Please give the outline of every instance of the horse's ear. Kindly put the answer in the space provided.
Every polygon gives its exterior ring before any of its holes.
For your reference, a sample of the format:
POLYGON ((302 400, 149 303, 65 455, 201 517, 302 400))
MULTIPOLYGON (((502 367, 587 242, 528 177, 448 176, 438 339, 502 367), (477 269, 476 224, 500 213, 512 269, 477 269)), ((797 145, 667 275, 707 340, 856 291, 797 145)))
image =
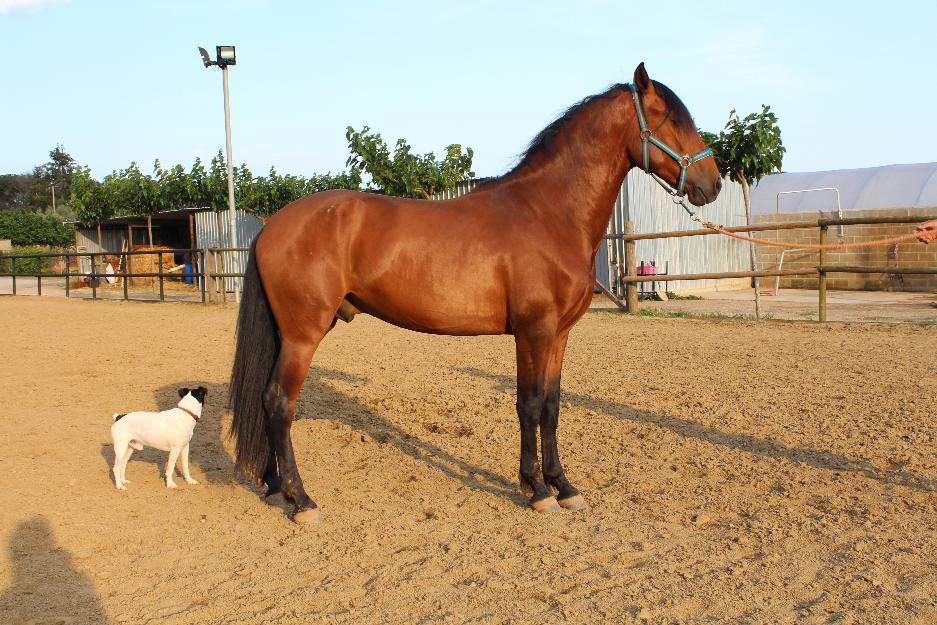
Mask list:
POLYGON ((652 89, 652 83, 648 75, 643 62, 641 62, 635 70, 634 77, 634 83, 640 92, 645 92, 652 89))

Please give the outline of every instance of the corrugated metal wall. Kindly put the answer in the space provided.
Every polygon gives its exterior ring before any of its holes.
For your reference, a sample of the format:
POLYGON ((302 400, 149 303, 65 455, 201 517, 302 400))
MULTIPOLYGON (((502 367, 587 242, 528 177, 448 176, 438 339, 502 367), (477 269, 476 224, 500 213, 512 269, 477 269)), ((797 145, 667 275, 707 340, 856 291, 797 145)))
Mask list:
POLYGON ((119 230, 109 229, 102 229, 101 236, 102 245, 98 246, 98 237, 96 228, 78 228, 76 231, 76 242, 77 246, 81 251, 92 252, 118 252, 124 249, 127 238, 126 227, 119 230))
MULTIPOLYGON (((195 218, 196 244, 198 248, 207 248, 230 247, 230 223, 227 211, 216 213, 209 210, 194 213, 195 218)), ((262 228, 262 224, 259 219, 246 213, 240 209, 236 209, 236 223, 238 238, 238 247, 249 247, 262 228)), ((228 252, 223 255, 225 272, 243 271, 247 261, 247 252, 240 252, 236 254, 228 252)), ((225 282, 227 290, 232 291, 234 287, 234 278, 227 278, 225 282)), ((214 267, 208 268, 214 272, 214 267)))
MULTIPOLYGON (((647 240, 635 242, 637 261, 654 261, 660 272, 687 273, 746 271, 750 270, 750 252, 748 243, 723 236, 705 236, 647 240)), ((608 227, 608 233, 622 233, 626 221, 634 221, 635 233, 653 233, 700 228, 647 173, 635 168, 626 177, 616 201, 608 227)), ((718 224, 732 226, 745 224, 744 203, 740 184, 725 179, 722 191, 716 201, 699 210, 703 218, 718 224)), ((608 288, 615 284, 615 278, 624 259, 624 243, 619 240, 609 240, 600 246, 596 258, 596 278, 608 288)), ((726 280, 673 281, 667 284, 667 290, 680 291, 747 286, 749 279, 726 280)), ((459 184, 455 189, 435 196, 434 199, 451 199, 466 194, 478 186, 479 182, 471 180, 459 184)))
MULTIPOLYGON (((746 271, 750 269, 750 250, 746 242, 718 235, 636 241, 636 261, 655 262, 659 272, 677 274, 746 271)), ((625 220, 634 222, 636 233, 651 233, 695 229, 702 227, 692 221, 682 207, 674 203, 672 197, 643 170, 634 169, 626 177, 609 223, 609 232, 622 233, 625 220)), ((743 225, 745 221, 744 204, 741 186, 725 178, 723 188, 716 201, 697 210, 703 219, 727 226, 743 225)), ((676 281, 667 283, 667 290, 680 291, 734 287, 748 285, 748 279, 735 280, 712 280, 676 281)), ((605 265, 612 276, 624 258, 624 242, 609 240, 606 249, 605 265)), ((597 256, 597 274, 601 274, 601 259, 597 256)))

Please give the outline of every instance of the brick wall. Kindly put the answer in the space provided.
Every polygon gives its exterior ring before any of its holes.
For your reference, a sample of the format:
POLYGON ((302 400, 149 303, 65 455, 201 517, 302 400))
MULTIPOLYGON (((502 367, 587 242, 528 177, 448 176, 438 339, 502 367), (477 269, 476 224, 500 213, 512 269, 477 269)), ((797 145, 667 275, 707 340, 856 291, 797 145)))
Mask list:
MULTIPOLYGON (((914 241, 901 244, 827 251, 827 264, 833 265, 937 267, 937 244, 926 245, 914 241)), ((853 274, 830 273, 827 279, 828 289, 856 290, 930 291, 937 289, 937 275, 853 274)), ((912 231, 914 224, 845 225, 843 229, 844 239, 839 239, 839 226, 829 227, 828 243, 869 241, 907 234, 912 231)), ((753 234, 760 238, 791 243, 819 243, 819 228, 762 232, 753 234)), ((937 206, 928 208, 846 211, 844 217, 881 217, 886 216, 921 217, 937 215, 937 206)), ((786 251, 783 261, 783 269, 808 269, 817 265, 819 256, 816 250, 800 252, 786 251)), ((764 245, 756 245, 757 268, 767 270, 777 266, 781 249, 764 245)), ((817 220, 818 212, 774 215, 768 214, 756 216, 756 223, 806 221, 817 220)), ((816 289, 818 280, 816 276, 781 277, 780 288, 795 288, 816 289)), ((822 217, 835 217, 835 213, 823 213, 822 217)), ((773 279, 765 278, 763 284, 773 284, 773 279)))

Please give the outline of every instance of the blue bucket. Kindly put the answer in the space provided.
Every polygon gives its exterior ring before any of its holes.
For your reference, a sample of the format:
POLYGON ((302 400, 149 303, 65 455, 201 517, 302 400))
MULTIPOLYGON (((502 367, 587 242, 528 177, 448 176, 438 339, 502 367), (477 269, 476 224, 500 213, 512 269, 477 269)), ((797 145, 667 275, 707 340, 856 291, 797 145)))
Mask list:
MULTIPOLYGON (((192 269, 192 264, 187 262, 184 266, 184 274, 191 274, 193 270, 192 269)), ((189 284, 194 284, 194 277, 191 275, 185 275, 184 278, 184 283, 189 284)))

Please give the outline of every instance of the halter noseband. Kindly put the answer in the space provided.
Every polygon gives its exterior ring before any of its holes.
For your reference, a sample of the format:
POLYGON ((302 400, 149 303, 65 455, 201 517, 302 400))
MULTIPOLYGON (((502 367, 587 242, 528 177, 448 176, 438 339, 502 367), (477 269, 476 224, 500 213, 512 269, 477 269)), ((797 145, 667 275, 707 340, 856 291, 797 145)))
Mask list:
POLYGON ((627 84, 633 98, 639 127, 642 144, 643 169, 649 174, 673 197, 675 202, 682 203, 685 196, 686 173, 689 166, 696 162, 713 155, 712 150, 708 147, 692 155, 681 155, 666 143, 659 138, 649 129, 645 115, 640 94, 635 85, 627 84), (650 144, 657 146, 661 151, 677 162, 680 168, 676 189, 651 170, 650 163, 650 144))

